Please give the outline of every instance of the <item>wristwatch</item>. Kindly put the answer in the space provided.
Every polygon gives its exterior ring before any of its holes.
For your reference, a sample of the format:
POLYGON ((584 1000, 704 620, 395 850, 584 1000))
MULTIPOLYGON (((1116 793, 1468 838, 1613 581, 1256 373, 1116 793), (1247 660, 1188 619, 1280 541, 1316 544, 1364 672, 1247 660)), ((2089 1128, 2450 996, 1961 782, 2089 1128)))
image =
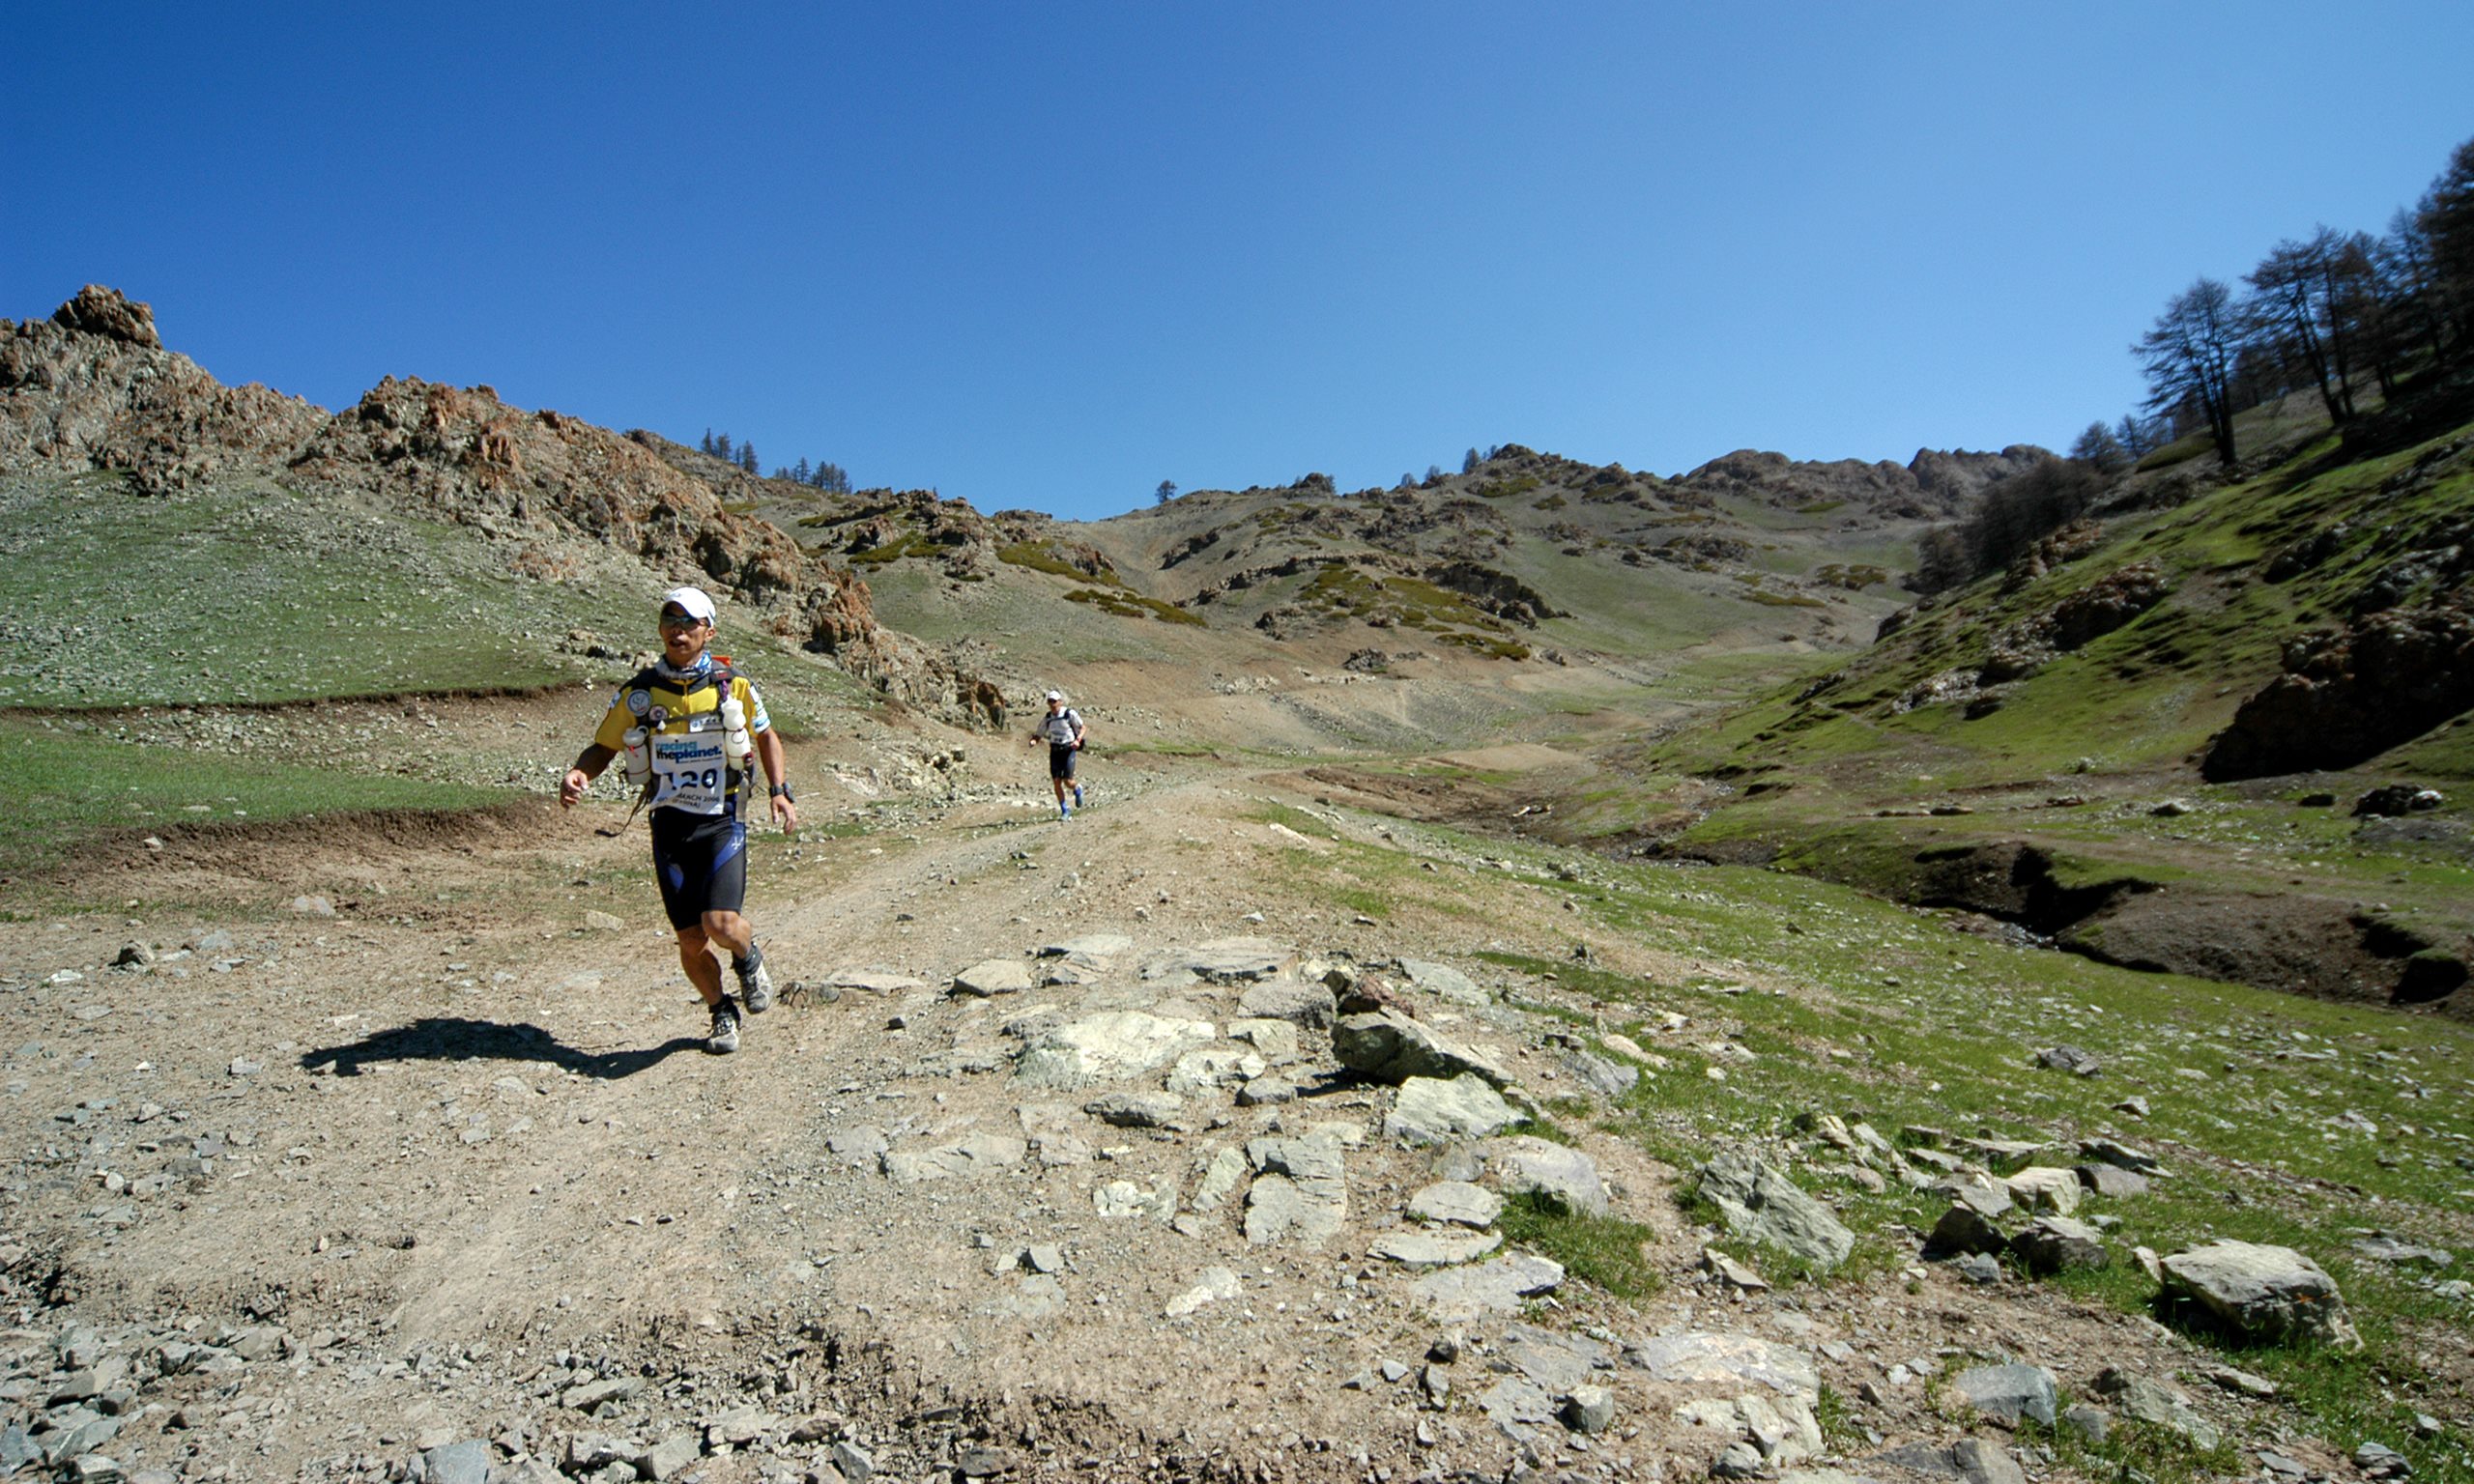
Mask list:
POLYGON ((781 798, 788 802, 796 803, 796 798, 791 784, 788 781, 771 785, 769 791, 769 796, 781 798))

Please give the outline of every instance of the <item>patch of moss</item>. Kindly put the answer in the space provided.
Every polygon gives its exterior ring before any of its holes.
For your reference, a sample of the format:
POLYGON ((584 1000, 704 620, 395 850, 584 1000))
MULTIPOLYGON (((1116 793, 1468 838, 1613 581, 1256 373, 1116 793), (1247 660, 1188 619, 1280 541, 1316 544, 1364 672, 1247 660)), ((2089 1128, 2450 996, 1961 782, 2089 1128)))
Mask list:
POLYGON ((1207 626, 1204 619, 1196 614, 1165 601, 1127 591, 1079 588, 1064 594, 1067 601, 1089 605, 1116 617, 1147 617, 1165 622, 1194 626, 1207 626))

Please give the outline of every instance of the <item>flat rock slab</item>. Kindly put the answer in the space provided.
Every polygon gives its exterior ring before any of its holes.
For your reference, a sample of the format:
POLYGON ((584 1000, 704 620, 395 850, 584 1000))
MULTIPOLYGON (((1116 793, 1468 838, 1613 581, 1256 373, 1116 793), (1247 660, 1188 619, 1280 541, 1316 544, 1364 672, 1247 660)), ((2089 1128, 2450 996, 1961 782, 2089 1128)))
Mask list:
POLYGON ((1187 1052, 1178 1059, 1166 1078, 1167 1090, 1180 1096, 1208 1096, 1223 1088, 1239 1087, 1264 1074, 1268 1065, 1258 1053, 1235 1047, 1210 1046, 1187 1052))
POLYGON ((2017 1204, 2006 1183, 1978 1171, 1966 1171, 1933 1182, 1925 1187, 1929 1191, 1946 1195, 1955 1203, 1966 1206, 1987 1218, 1999 1217, 2015 1209, 2017 1204))
POLYGON ((1268 1244, 1286 1241, 1315 1247, 1341 1232, 1348 1213, 1344 1149, 1336 1138, 1311 1134, 1304 1137, 1262 1137, 1248 1142, 1246 1159, 1259 1173, 1249 1191, 1244 1230, 1250 1243, 1268 1244))
POLYGON ((1636 1068, 1581 1050, 1565 1052, 1560 1065, 1567 1075, 1593 1094, 1611 1101, 1624 1097, 1638 1083, 1641 1074, 1636 1068))
POLYGON ((1464 1073, 1449 1081, 1415 1076, 1402 1081, 1394 1107, 1385 1115, 1385 1136, 1418 1146, 1489 1137, 1517 1123, 1522 1118, 1486 1080, 1473 1073, 1464 1073))
POLYGON ((926 987, 925 982, 895 970, 867 967, 852 967, 834 970, 823 978, 822 983, 831 987, 887 993, 906 992, 926 987))
POLYGON ((2049 1166, 2029 1166, 2009 1177, 2005 1183, 2013 1198, 2029 1212, 2045 1212, 2066 1216, 2077 1211, 2083 1188, 2077 1170, 2049 1166))
POLYGON ((1242 1292, 1241 1283, 1234 1271, 1224 1267, 1213 1267, 1198 1273, 1194 1284, 1170 1299, 1165 1308, 1166 1316, 1172 1318, 1190 1315, 1209 1304, 1235 1298, 1242 1292))
POLYGON ((1292 1060, 1298 1056, 1300 1047, 1297 1024, 1290 1020, 1274 1017, 1241 1017, 1228 1023, 1227 1032, 1230 1039, 1250 1043, 1263 1056, 1273 1062, 1292 1060))
POLYGON ((1593 1160, 1582 1151, 1527 1134, 1487 1140, 1481 1148, 1486 1176, 1500 1188, 1515 1193, 1534 1192, 1555 1197, 1573 1211, 1593 1215, 1605 1215, 1609 1209, 1608 1195, 1593 1160))
POLYGON ((1186 1051, 1208 1044, 1217 1038, 1212 1025, 1205 1021, 1165 1017, 1136 1011, 1119 1011, 1079 1019, 1044 1031, 1019 1057, 1015 1076, 1028 1085, 1067 1090, 1138 1075, 1170 1062, 1186 1051))
POLYGON ((1565 1334, 1521 1323, 1507 1326, 1498 1349, 1498 1356, 1521 1374, 1560 1397, 1586 1382, 1593 1372, 1612 1365, 1613 1353, 1607 1345, 1581 1335, 1565 1334))
POLYGON ((882 1156, 883 1171, 898 1184, 914 1184, 932 1180, 974 1178, 990 1172, 1020 1167, 1027 1152, 1026 1140, 985 1132, 946 1145, 919 1152, 894 1151, 882 1156))
POLYGON ((1278 979, 1248 987, 1241 996, 1240 1009, 1244 1017, 1283 1020, 1301 1028, 1324 1028, 1332 1025, 1337 1013, 1337 998, 1333 990, 1321 982, 1287 979, 1278 979))
POLYGON ((1412 1290, 1437 1319, 1447 1322, 1517 1312, 1523 1299, 1560 1288, 1566 1272, 1561 1265, 1544 1258, 1519 1252, 1476 1266, 1446 1270, 1417 1280, 1412 1290))
POLYGON ((2080 1164, 2074 1170, 2087 1193, 2110 1199, 2124 1199, 2144 1195, 2149 1187, 2148 1177, 2129 1168, 2102 1161, 2080 1164))
POLYGON ((1821 1380, 1810 1354, 1742 1333, 1712 1331, 1687 1331, 1657 1336, 1625 1348, 1625 1361, 1660 1381, 1683 1384, 1732 1386, 1762 1384, 1785 1396, 1809 1398, 1817 1395, 1821 1380))
POLYGON ((1124 1091, 1108 1094, 1083 1105, 1084 1112, 1113 1127, 1138 1128, 1171 1128, 1180 1127, 1185 1106, 1183 1099, 1171 1093, 1124 1091))
POLYGON ((1414 987, 1451 1002, 1472 1006, 1482 1006, 1488 1003, 1487 993, 1463 972, 1447 964, 1434 961, 1403 957, 1396 961, 1400 972, 1414 987))
POLYGON ((1505 1377, 1476 1398, 1478 1407, 1504 1435, 1519 1442, 1539 1439, 1546 1426, 1556 1420, 1556 1396, 1533 1382, 1518 1376, 1505 1377))
POLYGON ((993 958, 979 962, 957 973, 951 982, 954 992, 986 997, 1020 992, 1031 988, 1033 982, 1030 967, 1022 960, 1011 958, 993 958))
POLYGON ((1996 1167, 2022 1164, 2050 1146, 2041 1142, 2001 1140, 1961 1136, 1951 1142, 1960 1151, 1996 1167))
POLYGON ((1249 1190, 1244 1224, 1246 1240, 1256 1246, 1288 1241, 1315 1248, 1340 1233, 1346 1222, 1345 1199, 1334 1200, 1326 1190, 1311 1187, 1285 1175, 1273 1173, 1257 1177, 1249 1190))
POLYGON ((1299 956, 1295 948, 1255 938, 1225 938, 1192 946, 1166 949, 1146 959, 1138 972, 1143 980, 1189 977, 1216 984, 1251 984, 1282 978, 1295 967, 1299 956))
POLYGON ((1827 1269, 1842 1264, 1852 1251, 1855 1237, 1822 1203, 1794 1184, 1786 1176, 1742 1150, 1723 1150, 1700 1169, 1701 1192, 1717 1206, 1729 1230, 1776 1247, 1827 1269))
POLYGON ((1037 952, 1040 956, 1079 958, 1103 963, 1124 954, 1133 947, 1133 938, 1112 932, 1081 935, 1041 946, 1037 952))
POLYGON ((1406 1211, 1413 1219, 1429 1222, 1456 1224, 1481 1230, 1492 1226, 1505 1204, 1499 1194, 1481 1185, 1467 1182, 1446 1181, 1427 1185, 1413 1194, 1406 1211))
POLYGON ((2312 1336, 2355 1348, 2361 1343, 2347 1318, 2337 1285, 2316 1263, 2287 1247, 2229 1241, 2217 1241, 2164 1258, 2160 1264, 2167 1292, 2198 1303, 2217 1320, 2246 1338, 2261 1341, 2312 1336))
POLYGON ((1973 1368, 1960 1372, 1951 1382, 1952 1391, 1980 1413, 2006 1426, 2015 1426, 2023 1416, 2049 1428, 2055 1424, 2057 1413, 2057 1387, 2054 1373, 2041 1366, 2015 1364, 1973 1368))
POLYGON ((2125 1416, 2164 1428, 2184 1437, 2201 1449, 2214 1449, 2222 1440, 2221 1432, 2196 1410, 2189 1398, 2169 1386, 2135 1374, 2110 1368, 2098 1376, 2095 1390, 2109 1398, 2116 1410, 2125 1416))
POLYGON ((1472 1262, 1490 1254, 1503 1243, 1502 1233, 1441 1233, 1413 1230, 1384 1234, 1369 1244, 1369 1254, 1413 1269, 1451 1267, 1472 1262))

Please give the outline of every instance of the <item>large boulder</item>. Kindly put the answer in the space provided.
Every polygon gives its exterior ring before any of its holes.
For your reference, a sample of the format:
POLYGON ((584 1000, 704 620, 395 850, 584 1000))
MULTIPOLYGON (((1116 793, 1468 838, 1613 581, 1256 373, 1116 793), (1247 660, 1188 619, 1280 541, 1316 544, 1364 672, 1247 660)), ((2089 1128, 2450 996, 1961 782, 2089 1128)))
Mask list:
POLYGON ((1333 1028, 1334 1056, 1342 1066, 1371 1079, 1397 1084, 1413 1076, 1448 1080, 1472 1072, 1499 1090, 1513 1085, 1509 1073, 1481 1053, 1462 1046, 1415 1020, 1392 1011, 1343 1016, 1333 1028))
POLYGON ((1854 1236, 1823 1204, 1746 1150, 1722 1150, 1699 1170, 1700 1192, 1717 1207, 1730 1231, 1775 1247, 1826 1270, 1841 1265, 1853 1251, 1854 1236))
POLYGON ((2196 1304, 2238 1336, 2252 1340, 2317 1339, 2358 1349, 2362 1342, 2347 1318, 2337 1285, 2315 1262, 2287 1247, 2223 1240, 2163 1258, 2161 1265, 2165 1294, 2196 1304))

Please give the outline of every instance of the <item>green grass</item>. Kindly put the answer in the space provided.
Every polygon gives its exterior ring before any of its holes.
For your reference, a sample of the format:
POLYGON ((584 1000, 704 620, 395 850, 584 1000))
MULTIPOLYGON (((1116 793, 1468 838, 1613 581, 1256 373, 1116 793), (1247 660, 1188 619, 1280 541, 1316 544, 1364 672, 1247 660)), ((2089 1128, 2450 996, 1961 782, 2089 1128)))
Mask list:
POLYGON ((1636 1300, 1654 1295, 1660 1285, 1644 1253, 1644 1244, 1654 1242, 1655 1235, 1648 1226, 1621 1218, 1575 1212, 1553 1195, 1525 1191, 1509 1197, 1496 1224, 1509 1241, 1531 1249, 1562 1265, 1569 1276, 1581 1278, 1618 1298, 1636 1300))
POLYGON ((1207 626, 1205 618, 1168 602, 1122 590, 1081 588, 1069 591, 1064 596, 1066 601, 1088 605, 1113 616, 1126 617, 1148 617, 1159 621, 1197 627, 1207 626))
POLYGON ((42 603, 0 630, 0 705, 60 707, 261 702, 328 697, 525 690, 570 682, 602 667, 560 648, 567 631, 583 628, 652 648, 650 614, 657 583, 544 582, 514 575, 523 553, 458 528, 362 509, 337 499, 308 499, 273 485, 219 486, 155 500, 131 496, 121 476, 98 474, 67 480, 0 480, 0 551, 17 569, 42 573, 42 603))
MULTIPOLYGON (((2474 1241, 2474 1174, 2456 1161, 2474 1139, 2474 1117, 2453 1093, 2474 1075, 2474 1028, 2192 979, 2126 973, 2073 956, 1953 933, 1941 918, 1827 885, 1761 870, 1599 863, 1587 882, 1556 881, 1554 852, 1431 829, 1424 844, 1509 854, 1520 881, 1568 899, 1588 922, 1702 967, 1654 979, 1531 954, 1490 951, 1485 960, 1547 981, 1597 1028, 1623 1032, 1667 1062, 1601 1115, 1600 1127, 1688 1172, 1720 1143, 1749 1139, 1798 1150, 1858 1241, 1847 1270, 1803 1273, 1766 1249, 1741 1253, 1775 1282, 1850 1284, 1912 1259, 1912 1230, 1929 1227, 1940 1207, 1892 1180, 1880 1195, 1827 1177, 1845 1158, 1797 1127, 1800 1113, 1831 1113, 1894 1137, 1909 1125, 2051 1144, 2041 1162, 2070 1162, 2077 1139, 2103 1135, 2165 1154, 2172 1173, 2142 1198, 2091 1205, 2120 1218, 2114 1268, 2047 1281, 2056 1291, 2125 1313, 2146 1312, 2154 1294, 2126 1256, 2136 1242, 2169 1253, 2220 1236, 2295 1247, 2336 1274, 2368 1348, 2355 1360, 2284 1347, 2235 1348, 2197 1330, 2196 1342, 2288 1387, 2284 1413, 2333 1438, 2377 1437, 2414 1457, 2419 1475, 2468 1480, 2461 1435, 2417 1446, 2402 1424, 2415 1410, 2455 1416, 2466 1401, 2427 1377, 2414 1357, 2460 1343, 2467 1308, 2351 1251, 2343 1234, 2373 1222, 2407 1241, 2460 1250, 2474 1241), (2104 1066, 2093 1079, 2034 1070, 2033 1051, 2064 1041, 2088 1049, 2104 1066), (2134 1089, 2150 1100, 2143 1121, 2113 1106, 2134 1089), (1665 1012, 1687 1017, 1682 1033, 1662 1030, 1665 1012)), ((2187 1446, 2133 1436, 2103 1456, 2159 1464, 2187 1446)))
POLYGON ((999 559, 1009 564, 1079 582, 1097 582, 1113 587, 1126 585, 1114 569, 1104 562, 1096 574, 1085 571, 1058 554, 1051 543, 1040 542, 1014 543, 1000 548, 997 554, 999 559))
POLYGON ((208 752, 142 747, 56 724, 12 720, 0 725, 0 790, 17 806, 0 813, 0 854, 16 868, 40 870, 58 864, 64 853, 107 832, 158 832, 188 824, 271 823, 314 814, 381 810, 459 810, 506 802, 506 791, 396 776, 233 757, 208 752))

